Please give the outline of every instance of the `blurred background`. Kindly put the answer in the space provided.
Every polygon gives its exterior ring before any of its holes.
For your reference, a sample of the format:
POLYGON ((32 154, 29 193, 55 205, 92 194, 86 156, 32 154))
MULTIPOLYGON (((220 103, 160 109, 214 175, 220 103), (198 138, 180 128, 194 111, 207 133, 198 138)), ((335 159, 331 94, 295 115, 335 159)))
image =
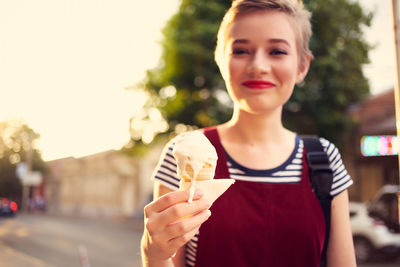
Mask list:
MULTIPOLYGON (((164 145, 175 134, 191 129, 213 125, 228 120, 232 106, 213 58, 217 28, 231 0, 168 0, 66 1, 60 0, 12 1, 0 0, 0 266, 140 266, 139 241, 142 229, 142 209, 151 199, 152 189, 151 175, 164 145)), ((396 68, 391 0, 303 0, 304 4, 313 12, 313 37, 310 45, 315 57, 305 82, 298 86, 289 102, 284 108, 284 122, 287 127, 301 134, 317 134, 331 140, 339 147, 346 167, 355 183, 349 190, 351 223, 359 266, 398 266, 400 259, 400 230, 398 216, 399 169, 398 164, 399 140, 396 135, 394 89, 396 68)))

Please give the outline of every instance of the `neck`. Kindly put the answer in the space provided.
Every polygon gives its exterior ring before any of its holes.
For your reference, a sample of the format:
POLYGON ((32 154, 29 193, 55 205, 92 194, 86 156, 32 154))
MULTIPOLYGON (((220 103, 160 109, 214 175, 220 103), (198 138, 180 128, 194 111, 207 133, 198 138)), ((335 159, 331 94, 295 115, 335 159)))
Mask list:
POLYGON ((278 109, 270 113, 261 115, 259 114, 251 114, 235 107, 233 115, 230 121, 223 125, 226 131, 230 132, 229 135, 232 139, 236 141, 255 144, 260 143, 265 144, 269 142, 275 142, 293 135, 290 131, 284 128, 282 124, 281 117, 282 109, 278 109))

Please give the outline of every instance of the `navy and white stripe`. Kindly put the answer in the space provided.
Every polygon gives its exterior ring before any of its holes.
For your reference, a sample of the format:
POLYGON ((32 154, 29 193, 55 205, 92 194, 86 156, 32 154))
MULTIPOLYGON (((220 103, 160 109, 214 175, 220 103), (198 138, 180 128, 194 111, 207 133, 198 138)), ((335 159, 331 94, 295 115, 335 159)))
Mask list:
POLYGON ((186 266, 190 266, 190 267, 195 265, 196 254, 197 248, 198 237, 199 233, 197 233, 185 246, 185 254, 186 266))
POLYGON ((353 184, 353 182, 344 165, 339 152, 337 148, 334 144, 323 138, 319 138, 321 143, 327 153, 330 162, 330 166, 333 172, 333 182, 330 194, 334 197, 345 190, 353 184))
MULTIPOLYGON (((297 135, 295 148, 291 155, 283 164, 276 168, 265 170, 258 170, 246 168, 238 163, 231 157, 227 153, 227 161, 229 173, 231 178, 237 180, 256 182, 277 183, 297 183, 301 182, 303 150, 304 146, 303 141, 297 135)), ((333 172, 333 182, 330 194, 335 196, 344 191, 353 184, 352 180, 344 166, 339 152, 335 145, 324 138, 320 138, 321 143, 328 156, 330 162, 330 166, 333 172)), ((153 178, 157 180, 163 185, 172 190, 178 190, 180 180, 176 173, 176 162, 172 154, 172 152, 175 142, 173 138, 166 146, 161 156, 159 163, 154 172, 153 178)), ((186 266, 195 266, 195 258, 197 246, 198 233, 196 236, 186 244, 186 266)))
POLYGON ((172 190, 176 190, 179 189, 179 185, 180 179, 177 175, 177 166, 176 161, 172 153, 173 147, 175 143, 173 138, 165 147, 162 153, 158 164, 153 173, 153 178, 159 181, 163 185, 172 190))
POLYGON ((267 170, 260 170, 250 169, 243 166, 238 163, 231 157, 227 154, 228 169, 230 174, 230 178, 237 180, 257 182, 278 183, 296 183, 300 182, 301 178, 302 168, 302 161, 303 145, 299 138, 296 138, 296 147, 290 156, 285 163, 276 168, 267 170))

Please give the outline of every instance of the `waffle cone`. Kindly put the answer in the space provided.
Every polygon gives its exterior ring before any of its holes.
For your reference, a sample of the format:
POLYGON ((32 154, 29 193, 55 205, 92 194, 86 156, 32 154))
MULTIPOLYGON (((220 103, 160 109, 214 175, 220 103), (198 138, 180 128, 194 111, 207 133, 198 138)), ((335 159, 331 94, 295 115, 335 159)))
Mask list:
MULTIPOLYGON (((236 181, 232 179, 213 179, 211 180, 197 180, 195 186, 196 189, 200 189, 203 193, 203 197, 207 200, 212 204, 219 197, 236 181)), ((180 184, 180 190, 189 190, 190 186, 191 186, 191 182, 187 182, 181 179, 180 184)))

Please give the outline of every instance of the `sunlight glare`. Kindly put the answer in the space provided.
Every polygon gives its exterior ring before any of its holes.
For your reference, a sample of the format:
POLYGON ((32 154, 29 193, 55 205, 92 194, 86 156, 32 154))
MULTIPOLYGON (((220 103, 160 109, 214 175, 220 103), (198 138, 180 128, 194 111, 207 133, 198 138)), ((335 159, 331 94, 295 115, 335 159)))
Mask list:
POLYGON ((45 160, 71 156, 77 157, 111 149, 119 149, 129 141, 129 119, 143 107, 147 96, 137 90, 133 92, 124 88, 137 84, 144 78, 146 70, 156 66, 161 54, 160 41, 162 37, 160 30, 178 7, 180 0, 114 1, 79 0, 65 1, 39 0, 35 1, 12 1, 0 0, 0 72, 3 76, 0 80, 0 98, 2 102, 0 109, 0 121, 16 118, 21 118, 36 132, 40 134, 38 145, 45 160))

